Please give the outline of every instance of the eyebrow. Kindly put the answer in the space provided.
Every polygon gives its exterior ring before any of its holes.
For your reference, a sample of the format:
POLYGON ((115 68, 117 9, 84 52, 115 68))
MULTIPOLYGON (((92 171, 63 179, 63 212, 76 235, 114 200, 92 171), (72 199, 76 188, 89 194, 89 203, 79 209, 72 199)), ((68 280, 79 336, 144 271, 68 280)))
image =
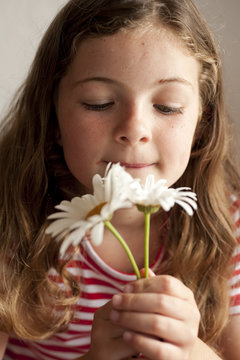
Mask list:
MULTIPOLYGON (((88 78, 85 78, 81 80, 79 80, 73 83, 73 87, 75 87, 82 84, 90 82, 101 82, 111 84, 120 84, 122 83, 118 81, 110 78, 102 77, 92 77, 88 78)), ((165 78, 161 79, 152 85, 158 85, 158 84, 162 85, 172 83, 178 83, 191 87, 193 90, 193 84, 189 81, 183 78, 179 77, 175 77, 171 78, 165 78)))
POLYGON ((193 88, 193 84, 189 81, 183 78, 179 77, 174 77, 172 78, 168 78, 159 80, 158 83, 158 84, 173 83, 179 83, 184 85, 189 86, 192 88, 193 88))
POLYGON ((73 83, 73 87, 75 87, 82 84, 90 82, 94 82, 94 81, 98 82, 102 82, 111 84, 115 84, 120 83, 116 80, 104 77, 91 77, 89 78, 85 78, 81 80, 79 80, 73 83))

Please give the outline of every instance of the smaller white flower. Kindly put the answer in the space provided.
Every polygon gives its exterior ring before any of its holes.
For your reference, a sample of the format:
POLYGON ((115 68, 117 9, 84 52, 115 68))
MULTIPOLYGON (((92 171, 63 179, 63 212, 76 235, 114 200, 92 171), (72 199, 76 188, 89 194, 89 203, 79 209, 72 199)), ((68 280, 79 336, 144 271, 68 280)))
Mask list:
POLYGON ((169 206, 170 206, 169 210, 175 203, 179 205, 191 216, 193 215, 193 210, 197 210, 197 203, 196 205, 197 198, 196 194, 194 192, 190 191, 191 189, 187 187, 182 187, 180 188, 169 188, 169 195, 171 194, 168 199, 169 201, 169 206), (173 202, 171 202, 171 197, 172 195, 173 202))
POLYGON ((54 222, 50 224, 46 230, 46 234, 50 234, 58 240, 62 240, 64 238, 61 248, 62 255, 70 245, 77 246, 89 230, 91 235, 91 239, 95 245, 99 245, 102 242, 104 230, 104 221, 110 220, 114 212, 119 209, 132 207, 132 203, 128 200, 129 196, 129 186, 133 179, 119 164, 115 164, 107 167, 104 178, 97 174, 93 178, 93 195, 87 194, 81 197, 76 197, 69 201, 63 201, 55 208, 61 211, 48 216, 48 219, 55 220, 54 222))
POLYGON ((162 207, 165 211, 169 211, 176 203, 182 207, 189 215, 193 215, 193 209, 196 210, 197 208, 196 202, 197 198, 195 193, 191 192, 189 188, 184 187, 176 189, 166 187, 167 180, 161 179, 155 182, 154 176, 151 174, 147 176, 144 186, 137 182, 132 187, 132 191, 130 195, 130 200, 137 205, 139 209, 152 208, 156 210, 162 207))

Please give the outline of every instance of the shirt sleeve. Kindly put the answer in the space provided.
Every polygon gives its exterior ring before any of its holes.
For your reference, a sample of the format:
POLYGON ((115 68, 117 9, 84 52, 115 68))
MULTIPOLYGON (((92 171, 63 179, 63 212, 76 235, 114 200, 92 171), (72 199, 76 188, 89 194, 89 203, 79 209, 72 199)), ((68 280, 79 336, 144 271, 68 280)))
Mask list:
POLYGON ((240 199, 233 195, 231 196, 232 200, 232 204, 230 210, 232 214, 236 228, 235 226, 235 235, 238 242, 238 243, 237 247, 236 247, 232 257, 232 264, 234 264, 234 269, 232 277, 229 281, 230 287, 230 315, 233 315, 240 314, 240 199))

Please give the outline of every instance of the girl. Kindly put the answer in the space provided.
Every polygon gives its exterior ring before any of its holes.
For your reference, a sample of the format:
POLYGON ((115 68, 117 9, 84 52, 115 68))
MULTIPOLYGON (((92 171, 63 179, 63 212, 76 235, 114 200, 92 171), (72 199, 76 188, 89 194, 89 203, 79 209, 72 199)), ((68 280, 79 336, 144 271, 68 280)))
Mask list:
MULTIPOLYGON (((139 357, 150 360, 181 360, 216 359, 237 360, 240 349, 237 339, 240 329, 240 300, 237 271, 239 248, 237 237, 239 218, 239 176, 235 168, 229 148, 228 120, 224 106, 220 59, 212 37, 204 21, 191 0, 71 0, 60 12, 50 26, 42 41, 27 79, 3 124, 0 147, 1 199, 0 223, 1 231, 1 297, 0 316, 2 353, 7 342, 4 359, 54 359, 119 360, 139 357), (151 277, 137 281, 123 250, 109 232, 105 232, 103 242, 98 248, 91 244, 91 239, 85 239, 78 248, 70 249, 62 259, 59 254, 60 244, 46 235, 47 217, 61 200, 92 191, 91 179, 95 173, 103 174, 109 162, 120 162, 132 176, 143 180, 150 172, 157 179, 166 178, 169 186, 189 186, 198 194, 198 210, 191 219, 177 206, 167 214, 160 211, 153 217, 151 225, 151 277), (229 296, 229 286, 233 288, 229 296)), ((143 239, 144 219, 134 208, 117 212, 112 221, 128 243, 139 267, 143 267, 143 239)))

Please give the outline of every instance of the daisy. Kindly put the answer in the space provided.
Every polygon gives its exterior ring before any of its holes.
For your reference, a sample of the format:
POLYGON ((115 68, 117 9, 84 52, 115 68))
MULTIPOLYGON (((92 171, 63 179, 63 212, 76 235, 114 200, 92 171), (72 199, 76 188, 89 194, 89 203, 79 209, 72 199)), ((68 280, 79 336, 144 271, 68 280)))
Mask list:
POLYGON ((81 241, 87 232, 90 232, 91 239, 96 246, 102 242, 105 222, 110 220, 116 210, 131 207, 132 203, 128 200, 129 190, 129 185, 133 180, 131 176, 118 164, 109 164, 103 178, 98 174, 94 175, 93 180, 93 195, 87 194, 81 197, 76 197, 69 201, 63 201, 55 208, 60 211, 49 216, 48 219, 55 221, 48 226, 45 233, 50 234, 58 240, 64 239, 60 250, 62 255, 70 245, 77 246, 81 241))
POLYGON ((167 180, 161 179, 155 182, 154 176, 150 174, 147 177, 144 185, 138 182, 134 184, 134 188, 132 185, 132 190, 130 194, 130 200, 138 206, 139 210, 144 212, 147 211, 153 212, 158 211, 160 207, 164 209, 164 211, 169 211, 174 205, 176 203, 182 207, 189 215, 193 215, 193 208, 195 211, 197 207, 196 202, 196 194, 188 190, 191 189, 184 187, 175 189, 166 187, 167 180))
POLYGON ((151 214, 157 212, 161 207, 164 211, 168 211, 176 204, 180 205, 189 215, 193 215, 193 209, 195 210, 197 208, 196 201, 196 193, 191 192, 189 188, 184 187, 176 189, 166 187, 167 180, 161 179, 155 182, 155 177, 151 174, 147 176, 144 186, 138 182, 135 183, 130 194, 130 200, 137 206, 138 210, 144 212, 145 222, 145 232, 144 236, 145 252, 145 277, 148 277, 149 261, 149 247, 150 225, 150 218, 151 214))

